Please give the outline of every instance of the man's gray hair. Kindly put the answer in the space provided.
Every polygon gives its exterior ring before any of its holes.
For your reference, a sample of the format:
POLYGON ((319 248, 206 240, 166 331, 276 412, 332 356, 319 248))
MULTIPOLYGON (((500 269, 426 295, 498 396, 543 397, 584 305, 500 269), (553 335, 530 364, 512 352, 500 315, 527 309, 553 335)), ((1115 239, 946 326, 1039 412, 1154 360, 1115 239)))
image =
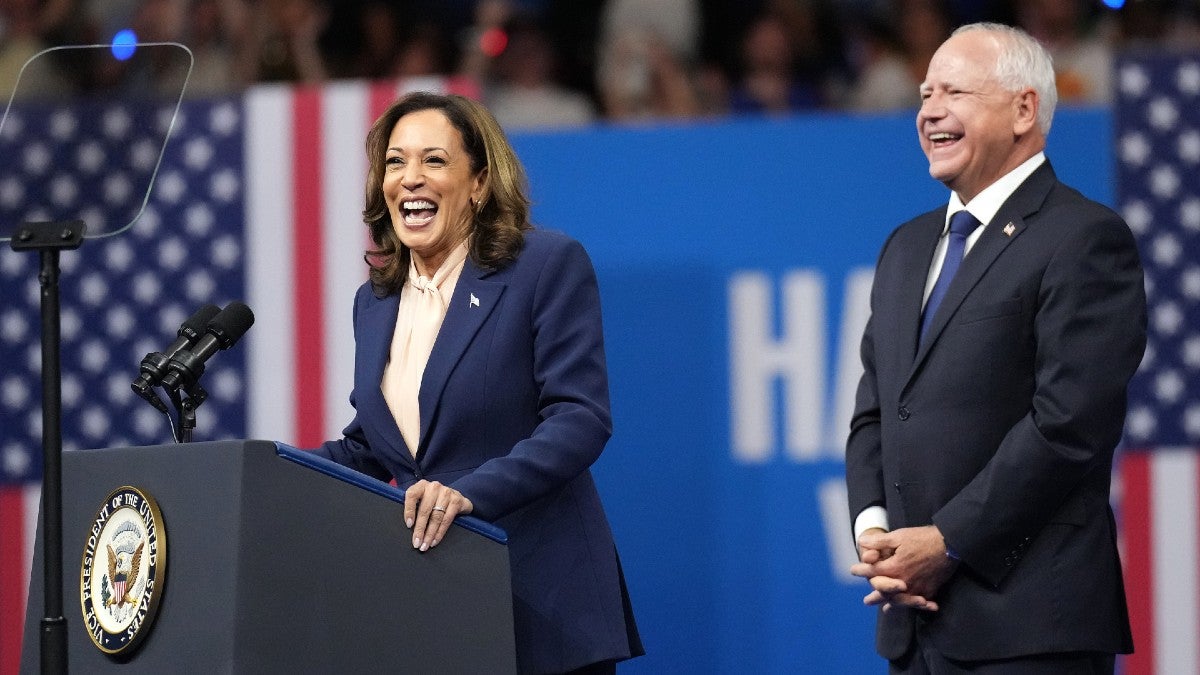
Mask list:
POLYGON ((1056 79, 1051 56, 1037 40, 1021 29, 1003 24, 987 22, 981 22, 960 26, 951 35, 980 30, 993 34, 1000 43, 1001 51, 993 69, 997 82, 1007 90, 1015 92, 1028 87, 1034 89, 1039 98, 1038 125, 1044 136, 1049 133, 1057 101, 1056 79))

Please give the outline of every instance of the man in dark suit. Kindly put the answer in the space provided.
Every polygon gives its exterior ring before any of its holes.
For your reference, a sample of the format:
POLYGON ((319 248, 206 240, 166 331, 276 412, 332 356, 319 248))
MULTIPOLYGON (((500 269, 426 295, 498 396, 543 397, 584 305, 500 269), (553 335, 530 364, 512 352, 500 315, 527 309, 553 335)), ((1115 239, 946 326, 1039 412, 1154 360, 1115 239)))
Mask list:
POLYGON ((933 177, 951 189, 948 205, 903 224, 888 238, 879 257, 861 354, 864 365, 846 455, 850 512, 861 557, 851 573, 871 580, 867 604, 880 606, 876 649, 897 673, 1112 673, 1116 653, 1128 653, 1132 646, 1109 492, 1113 454, 1123 429, 1127 383, 1143 357, 1146 316, 1143 277, 1133 237, 1119 215, 1059 182, 1043 152, 1055 105, 1055 82, 1050 57, 1027 33, 998 24, 976 24, 958 29, 935 53, 923 84, 916 128, 933 177))

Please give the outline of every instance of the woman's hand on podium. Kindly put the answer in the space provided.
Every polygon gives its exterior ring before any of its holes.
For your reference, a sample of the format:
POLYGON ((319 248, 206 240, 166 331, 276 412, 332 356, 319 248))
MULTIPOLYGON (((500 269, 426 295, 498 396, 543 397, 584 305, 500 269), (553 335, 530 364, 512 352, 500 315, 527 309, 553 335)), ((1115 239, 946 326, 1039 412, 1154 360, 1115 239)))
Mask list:
POLYGON ((455 489, 435 481, 421 480, 408 488, 405 493, 404 517, 406 526, 413 530, 413 547, 423 552, 435 546, 443 539, 450 525, 456 516, 469 514, 473 509, 472 502, 455 489))

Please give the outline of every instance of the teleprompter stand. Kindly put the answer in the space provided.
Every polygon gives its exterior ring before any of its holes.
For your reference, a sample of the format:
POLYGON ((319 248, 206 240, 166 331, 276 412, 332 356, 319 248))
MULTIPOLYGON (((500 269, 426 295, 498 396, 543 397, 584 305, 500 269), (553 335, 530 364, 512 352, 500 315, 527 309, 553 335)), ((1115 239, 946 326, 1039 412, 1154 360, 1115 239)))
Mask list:
MULTIPOLYGON (((4 206, 0 220, 0 241, 10 241, 12 250, 40 252, 43 426, 42 431, 44 464, 41 514, 42 532, 38 554, 46 580, 62 578, 63 498, 62 461, 61 332, 58 284, 60 251, 79 248, 86 232, 88 238, 116 235, 128 229, 144 210, 194 62, 191 51, 182 44, 166 42, 110 44, 52 46, 33 55, 22 65, 0 121, 0 143, 5 144, 0 156, 0 178, 19 180, 25 189, 23 198, 4 206), (126 162, 123 156, 108 157, 115 167, 124 165, 133 193, 145 196, 103 217, 94 218, 74 200, 55 200, 47 183, 21 170, 23 153, 15 151, 13 142, 31 140, 39 125, 21 125, 22 116, 49 114, 49 104, 69 103, 81 112, 88 108, 81 99, 71 99, 55 87, 45 87, 45 74, 65 70, 85 72, 100 62, 113 77, 110 91, 126 104, 138 104, 156 120, 139 126, 144 140, 159 148, 153 162, 126 162), (145 87, 146 73, 155 73, 156 87, 145 87), (79 216, 93 218, 86 223, 79 216)), ((62 583, 45 583, 40 636, 40 672, 58 675, 67 671, 69 630, 64 614, 62 583)), ((61 157, 60 152, 73 150, 72 139, 51 134, 44 136, 46 157, 61 157)), ((52 181, 57 172, 47 172, 52 181)))
POLYGON ((82 243, 85 227, 83 220, 25 223, 16 232, 10 243, 13 251, 38 251, 40 255, 41 372, 43 423, 43 484, 41 500, 45 554, 42 559, 44 576, 49 581, 44 586, 44 613, 41 621, 40 646, 42 655, 41 672, 48 674, 66 673, 67 664, 67 628, 63 610, 62 575, 62 448, 61 425, 62 406, 61 393, 61 324, 59 286, 59 255, 61 251, 78 249, 82 243))

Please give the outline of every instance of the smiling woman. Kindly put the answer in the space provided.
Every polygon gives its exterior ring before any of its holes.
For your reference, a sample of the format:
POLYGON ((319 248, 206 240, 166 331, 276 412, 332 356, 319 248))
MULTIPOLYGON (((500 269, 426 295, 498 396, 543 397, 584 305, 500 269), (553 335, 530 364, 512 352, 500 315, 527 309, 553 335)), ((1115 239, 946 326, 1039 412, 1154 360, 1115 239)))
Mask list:
POLYGON ((440 111, 429 109, 406 114, 397 121, 389 138, 382 187, 384 198, 398 238, 409 250, 419 276, 432 277, 453 249, 465 242, 470 232, 474 205, 481 202, 486 171, 472 165, 471 158, 462 146, 461 135, 440 111))
POLYGON ((514 259, 522 244, 523 233, 530 228, 525 173, 497 123, 483 107, 467 98, 417 92, 400 100, 381 115, 367 135, 367 154, 370 163, 364 219, 378 248, 368 253, 372 281, 382 289, 399 292, 406 278, 411 257, 421 258, 423 248, 434 258, 431 273, 440 265, 437 252, 468 240, 473 261, 492 270, 514 259))
POLYGON ((591 260, 575 240, 530 226, 524 171, 491 113, 464 97, 416 93, 393 104, 374 124, 367 137, 369 165, 364 216, 376 248, 366 253, 371 279, 357 291, 354 309, 356 345, 354 387, 351 398, 357 413, 341 440, 326 442, 316 453, 375 477, 394 480, 405 492, 405 520, 415 549, 424 553, 440 544, 456 516, 470 513, 500 525, 509 534, 516 646, 519 670, 527 673, 614 672, 615 663, 643 653, 612 535, 590 471, 612 433, 599 292, 591 260))

